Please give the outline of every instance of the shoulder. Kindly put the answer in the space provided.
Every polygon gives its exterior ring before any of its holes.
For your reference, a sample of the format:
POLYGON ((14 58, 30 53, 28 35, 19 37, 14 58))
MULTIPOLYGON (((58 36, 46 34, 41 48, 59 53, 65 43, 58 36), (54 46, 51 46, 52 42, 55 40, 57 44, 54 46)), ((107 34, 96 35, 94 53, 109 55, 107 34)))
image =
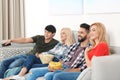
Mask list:
POLYGON ((78 42, 76 43, 75 43, 69 46, 69 48, 77 48, 78 47, 80 43, 78 42))
POLYGON ((59 43, 59 41, 53 38, 52 41, 58 43, 59 43))
POLYGON ((98 44, 97 49, 102 50, 109 50, 109 47, 107 43, 106 42, 102 42, 98 44))
POLYGON ((108 44, 106 42, 102 42, 97 45, 100 47, 108 47, 108 44))
POLYGON ((44 38, 44 36, 42 35, 37 35, 32 37, 40 38, 44 38))
POLYGON ((62 43, 59 42, 55 45, 58 46, 62 46, 62 43))
POLYGON ((80 44, 79 42, 75 43, 70 46, 76 46, 80 44))

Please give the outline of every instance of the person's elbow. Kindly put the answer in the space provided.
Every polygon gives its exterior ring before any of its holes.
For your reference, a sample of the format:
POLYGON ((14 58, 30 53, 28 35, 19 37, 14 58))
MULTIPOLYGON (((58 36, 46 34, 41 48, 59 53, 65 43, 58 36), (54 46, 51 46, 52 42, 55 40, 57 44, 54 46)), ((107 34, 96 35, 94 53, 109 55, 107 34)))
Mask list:
POLYGON ((25 43, 32 43, 33 41, 33 39, 31 38, 25 38, 25 43))

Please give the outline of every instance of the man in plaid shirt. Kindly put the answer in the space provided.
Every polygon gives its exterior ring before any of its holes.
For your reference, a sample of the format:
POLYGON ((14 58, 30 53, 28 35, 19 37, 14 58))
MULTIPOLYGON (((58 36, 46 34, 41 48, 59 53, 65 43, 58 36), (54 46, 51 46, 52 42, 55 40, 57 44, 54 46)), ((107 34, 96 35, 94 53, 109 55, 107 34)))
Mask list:
POLYGON ((53 79, 54 80, 76 80, 81 71, 82 71, 87 67, 86 64, 84 56, 84 53, 85 49, 88 45, 88 40, 87 36, 88 38, 89 28, 90 26, 88 24, 84 23, 80 25, 80 28, 78 32, 78 43, 73 44, 68 51, 64 56, 63 60, 62 58, 64 68, 65 70, 61 72, 55 73, 53 79))

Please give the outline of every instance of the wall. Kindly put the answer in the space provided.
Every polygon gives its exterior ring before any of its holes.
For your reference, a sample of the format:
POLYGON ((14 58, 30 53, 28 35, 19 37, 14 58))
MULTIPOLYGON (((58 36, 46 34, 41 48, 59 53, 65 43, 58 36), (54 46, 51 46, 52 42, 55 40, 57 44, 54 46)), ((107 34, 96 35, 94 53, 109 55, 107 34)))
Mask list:
POLYGON ((120 17, 120 13, 114 14, 90 14, 74 15, 53 15, 49 14, 48 5, 48 0, 25 0, 25 8, 26 24, 26 36, 28 37, 33 36, 39 34, 43 34, 44 32, 44 27, 49 24, 52 24, 56 26, 57 28, 57 32, 55 38, 59 40, 60 40, 59 35, 60 29, 63 27, 69 27, 74 30, 78 30, 79 29, 79 25, 84 22, 87 23, 92 24, 90 23, 97 22, 103 22, 101 23, 105 24, 107 30, 109 41, 111 46, 120 46, 120 37, 117 36, 119 36, 120 28, 120 21, 119 23, 120 17))

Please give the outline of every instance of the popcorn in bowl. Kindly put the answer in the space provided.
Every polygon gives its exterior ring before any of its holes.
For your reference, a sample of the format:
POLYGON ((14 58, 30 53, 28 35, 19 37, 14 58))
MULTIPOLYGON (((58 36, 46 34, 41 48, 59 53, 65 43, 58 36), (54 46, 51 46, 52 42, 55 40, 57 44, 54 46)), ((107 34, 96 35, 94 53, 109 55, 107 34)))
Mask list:
POLYGON ((52 60, 54 57, 54 55, 46 53, 43 53, 39 55, 40 59, 43 65, 44 64, 48 64, 51 60, 52 62, 52 60))

